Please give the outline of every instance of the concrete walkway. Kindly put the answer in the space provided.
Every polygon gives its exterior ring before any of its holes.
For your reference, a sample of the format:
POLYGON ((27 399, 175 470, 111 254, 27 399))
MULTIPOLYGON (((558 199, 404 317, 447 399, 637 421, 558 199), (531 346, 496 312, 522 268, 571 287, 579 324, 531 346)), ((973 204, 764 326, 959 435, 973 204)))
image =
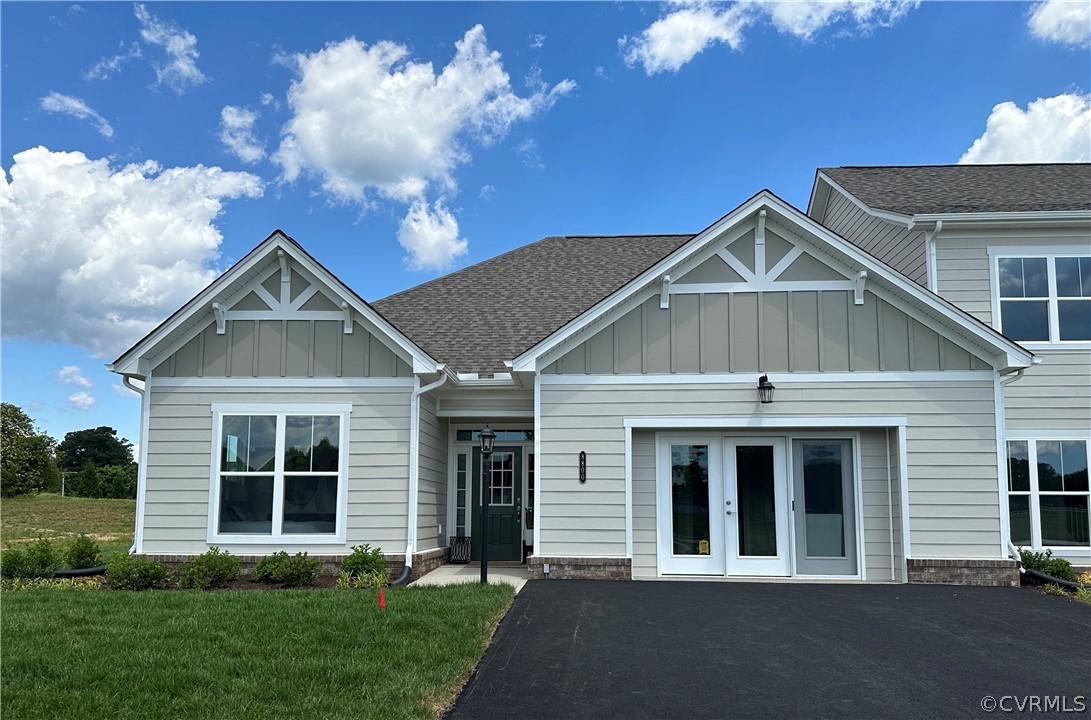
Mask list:
MULTIPOLYGON (((419 585, 447 585, 460 583, 479 582, 480 578, 480 566, 476 564, 470 565, 458 565, 448 564, 442 566, 418 579, 412 584, 419 585)), ((527 566, 494 566, 490 564, 488 571, 488 578, 490 583, 504 582, 512 585, 517 593, 522 589, 528 578, 527 566)))
POLYGON ((1031 707, 1068 708, 1067 717, 1086 718, 1091 701, 1091 608, 1028 589, 913 585, 843 585, 535 580, 520 593, 446 720, 631 720, 651 718, 682 720, 843 718, 877 720, 1019 717, 1016 702, 1031 707))

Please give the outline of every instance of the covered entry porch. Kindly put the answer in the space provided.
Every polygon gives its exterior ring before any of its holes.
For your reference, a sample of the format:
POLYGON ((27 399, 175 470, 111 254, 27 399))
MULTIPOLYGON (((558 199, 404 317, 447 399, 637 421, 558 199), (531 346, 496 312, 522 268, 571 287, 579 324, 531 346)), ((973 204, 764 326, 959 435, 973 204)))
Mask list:
POLYGON ((874 581, 905 581, 905 539, 908 496, 903 492, 905 427, 903 418, 870 418, 762 418, 717 419, 645 418, 626 420, 632 511, 632 577, 637 578, 784 578, 874 581))

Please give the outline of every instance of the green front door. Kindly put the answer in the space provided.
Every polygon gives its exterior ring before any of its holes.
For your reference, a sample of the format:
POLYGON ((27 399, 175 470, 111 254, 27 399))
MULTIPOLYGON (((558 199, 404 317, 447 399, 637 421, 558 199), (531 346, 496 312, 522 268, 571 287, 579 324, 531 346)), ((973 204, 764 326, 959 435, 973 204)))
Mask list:
MULTIPOLYGON (((488 557, 490 561, 522 561, 523 542, 522 523, 522 447, 496 447, 486 464, 489 498, 488 557)), ((480 490, 482 482, 480 448, 474 448, 470 484, 473 489, 473 525, 475 529, 472 540, 471 557, 473 561, 480 561, 480 542, 481 502, 480 490)))

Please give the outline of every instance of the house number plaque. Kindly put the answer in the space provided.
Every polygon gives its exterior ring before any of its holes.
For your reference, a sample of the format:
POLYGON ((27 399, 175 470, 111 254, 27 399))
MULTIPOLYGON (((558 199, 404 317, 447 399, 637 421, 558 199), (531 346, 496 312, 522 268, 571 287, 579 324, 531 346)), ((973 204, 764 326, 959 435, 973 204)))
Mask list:
POLYGON ((586 452, 582 450, 579 454, 579 481, 581 484, 585 484, 587 479, 586 472, 586 452))

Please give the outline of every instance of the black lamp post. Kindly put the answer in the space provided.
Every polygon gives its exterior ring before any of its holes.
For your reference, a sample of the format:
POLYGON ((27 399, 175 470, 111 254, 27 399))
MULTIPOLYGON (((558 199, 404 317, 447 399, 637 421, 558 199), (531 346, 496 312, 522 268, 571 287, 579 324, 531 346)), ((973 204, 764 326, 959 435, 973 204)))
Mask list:
POLYGON ((481 564, 480 581, 483 585, 488 583, 488 531, 489 505, 491 493, 487 463, 493 451, 496 434, 487 426, 480 432, 481 476, 481 521, 480 544, 480 560, 481 564))
POLYGON ((765 404, 769 404, 773 402, 773 391, 775 390, 775 386, 770 382, 767 375, 763 374, 758 381, 758 392, 760 403, 765 404))

